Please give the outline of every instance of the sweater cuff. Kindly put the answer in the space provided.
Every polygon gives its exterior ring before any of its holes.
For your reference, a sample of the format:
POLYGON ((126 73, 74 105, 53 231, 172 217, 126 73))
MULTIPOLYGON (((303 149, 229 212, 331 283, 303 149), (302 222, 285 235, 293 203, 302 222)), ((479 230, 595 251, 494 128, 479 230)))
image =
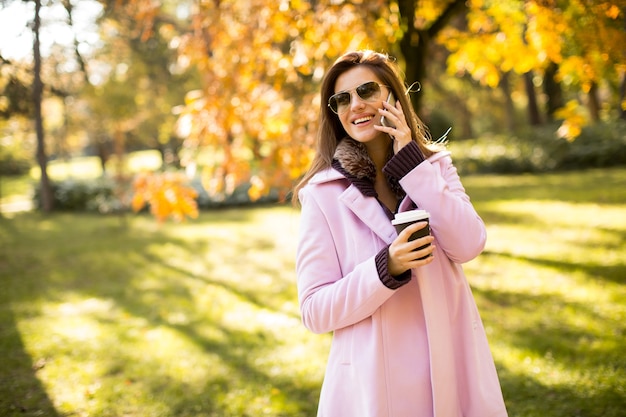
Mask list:
POLYGON ((382 170, 389 176, 397 179, 401 179, 405 176, 418 165, 425 160, 425 159, 417 143, 413 141, 411 141, 389 160, 382 170))
POLYGON ((382 283, 388 288, 392 289, 396 289, 408 283, 411 279, 411 270, 406 271, 400 275, 395 277, 390 274, 388 268, 388 256, 389 258, 388 246, 379 251, 375 258, 375 261, 379 277, 382 283))

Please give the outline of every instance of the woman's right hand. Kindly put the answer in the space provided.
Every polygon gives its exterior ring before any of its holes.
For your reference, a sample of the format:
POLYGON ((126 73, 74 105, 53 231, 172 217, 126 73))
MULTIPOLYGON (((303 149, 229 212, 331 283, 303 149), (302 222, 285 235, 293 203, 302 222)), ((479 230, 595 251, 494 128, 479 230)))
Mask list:
POLYGON ((434 236, 430 235, 408 242, 409 237, 417 231, 427 226, 427 222, 418 222, 405 228, 391 244, 388 249, 389 253, 388 267, 390 275, 397 276, 410 269, 428 264, 433 261, 435 247, 432 243, 434 240, 434 236), (419 250, 415 249, 425 245, 429 245, 427 247, 419 250))

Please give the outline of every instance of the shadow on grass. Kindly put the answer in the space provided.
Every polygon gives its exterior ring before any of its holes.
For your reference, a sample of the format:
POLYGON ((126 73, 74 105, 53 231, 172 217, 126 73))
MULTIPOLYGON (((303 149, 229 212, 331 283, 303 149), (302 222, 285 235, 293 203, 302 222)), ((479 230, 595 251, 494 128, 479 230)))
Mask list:
MULTIPOLYGON (((619 284, 626 284, 626 264, 622 263, 614 265, 600 265, 596 263, 587 262, 583 259, 576 263, 565 261, 550 259, 543 259, 485 250, 481 256, 496 256, 531 263, 536 265, 548 267, 567 273, 581 272, 597 280, 602 280, 619 284)), ((581 245, 593 248, 593 243, 582 242, 581 245)), ((626 240, 626 233, 611 231, 623 236, 626 240)))
MULTIPOLYGON (((246 253, 256 251, 270 255, 277 250, 273 241, 262 237, 243 239, 236 249, 242 256, 236 259, 202 260, 196 262, 202 272, 172 263, 153 248, 172 248, 174 259, 181 255, 192 263, 212 249, 230 243, 218 241, 175 238, 157 229, 122 228, 117 219, 65 214, 46 217, 31 214, 0 222, 3 264, 0 268, 4 290, 0 296, 2 316, 3 354, 14 358, 7 373, 13 378, 0 380, 0 398, 15 398, 8 406, 16 410, 14 415, 27 415, 24 407, 36 400, 31 412, 51 416, 57 415, 31 363, 49 358, 30 357, 22 343, 16 320, 44 316, 40 303, 65 303, 69 294, 87 299, 114 300, 115 309, 123 312, 123 317, 141 318, 141 329, 167 329, 206 353, 195 368, 205 368, 207 377, 202 386, 170 375, 159 360, 123 349, 127 344, 143 337, 123 334, 132 325, 116 322, 116 316, 94 317, 104 326, 127 326, 118 334, 111 334, 106 345, 89 352, 85 346, 63 347, 76 357, 94 355, 106 368, 101 379, 112 378, 107 384, 123 383, 129 391, 138 390, 153 403, 162 403, 160 409, 173 416, 252 416, 247 407, 254 401, 266 401, 276 416, 307 416, 315 414, 320 381, 298 378, 291 372, 275 372, 266 358, 285 341, 277 339, 275 329, 238 327, 223 321, 223 314, 213 314, 210 307, 201 312, 195 311, 193 288, 215 287, 215 304, 221 303, 219 297, 296 319, 292 311, 281 311, 286 299, 296 300, 295 281, 285 282, 273 267, 262 263, 245 266, 250 261, 246 253), (238 277, 234 272, 251 270, 276 277, 274 281, 260 286, 250 273, 238 277), (221 261, 234 273, 215 277, 213 271, 221 261), (178 310, 190 318, 179 324, 166 316, 178 310), (23 382, 19 388, 11 380, 15 378, 23 382), (212 357, 220 358, 217 365, 212 357), (136 371, 140 364, 144 371, 136 371), (212 367, 221 369, 212 373, 212 367)), ((250 221, 248 210, 216 212, 214 223, 250 221)), ((111 411, 103 404, 102 416, 123 412, 123 405, 110 403, 111 411)), ((131 401, 121 394, 109 400, 131 401)), ((144 416, 145 410, 131 415, 144 416)))
POLYGON ((538 357, 548 356, 556 361, 583 366, 601 366, 612 360, 626 366, 626 358, 621 359, 621 347, 615 345, 615 335, 611 330, 621 332, 620 328, 612 328, 611 324, 621 326, 612 319, 597 311, 593 304, 567 301, 556 295, 543 295, 475 289, 474 293, 483 305, 491 305, 490 311, 508 311, 510 316, 502 318, 489 317, 489 322, 497 323, 507 331, 500 335, 511 346, 533 353, 538 357), (494 306, 500 307, 494 310, 494 306))
MULTIPOLYGON (((552 293, 546 290, 508 291, 477 287, 472 289, 484 320, 491 328, 490 339, 507 349, 520 363, 518 368, 510 368, 500 363, 498 367, 504 394, 511 416, 549 416, 618 417, 623 416, 623 406, 626 402, 623 382, 626 378, 626 358, 623 354, 623 347, 626 342, 626 327, 619 312, 619 300, 614 300, 615 308, 608 308, 593 302, 573 301, 560 293, 552 293), (523 373, 514 369, 524 369, 523 373)), ((483 257, 502 257, 553 268, 560 273, 565 273, 582 271, 595 279, 602 279, 622 284, 626 269, 623 264, 612 267, 607 267, 517 256, 504 253, 484 252, 483 257)))
POLYGON ((547 416, 562 417, 566 416, 587 417, 623 417, 624 394, 619 392, 615 387, 608 387, 603 390, 590 389, 582 394, 579 390, 572 389, 572 385, 564 384, 542 384, 539 380, 524 374, 518 374, 511 372, 505 367, 497 363, 499 376, 507 407, 510 417, 542 417, 547 416))
POLYGON ((626 398, 621 382, 626 378, 626 362, 623 355, 624 329, 620 323, 613 324, 595 311, 592 305, 568 302, 558 297, 474 290, 480 305, 496 304, 498 308, 482 309, 482 313, 486 323, 497 323, 499 330, 490 335, 490 340, 512 347, 518 352, 524 352, 526 356, 519 357, 521 372, 497 362, 503 394, 511 416, 544 416, 621 417, 626 398), (495 315, 490 315, 489 310, 493 310, 495 315), (583 321, 590 324, 577 324, 583 321), (513 321, 512 317, 522 319, 513 321))
MULTIPOLYGON (((55 411, 40 380, 43 370, 32 364, 69 360, 97 362, 102 369, 96 376, 104 388, 83 394, 85 404, 101 400, 100 408, 91 410, 91 416, 122 415, 141 417, 153 415, 184 417, 309 416, 314 415, 321 381, 294 372, 289 361, 271 359, 290 343, 289 336, 269 326, 247 326, 250 315, 267 312, 290 322, 300 321, 297 312, 288 304, 297 302, 292 260, 278 260, 281 250, 274 239, 243 227, 235 236, 214 232, 227 223, 241 226, 253 221, 252 211, 228 210, 204 218, 180 232, 173 227, 158 229, 151 220, 134 227, 132 220, 124 229, 118 219, 65 214, 46 217, 32 214, 0 221, 0 250, 2 356, 14 357, 9 373, 27 382, 17 391, 8 379, 0 379, 0 398, 14 398, 15 412, 9 417, 27 415, 17 409, 29 398, 39 398, 40 404, 27 409, 31 412, 49 409, 52 417, 55 411), (24 323, 50 314, 42 305, 64 305, 76 299, 92 299, 113 301, 103 312, 78 312, 96 322, 104 335, 96 345, 59 343, 48 358, 35 347, 32 359, 25 346, 28 334, 24 323), (174 359, 159 350, 154 338, 176 341, 174 359), (195 361, 176 375, 170 368, 189 360, 195 361), (156 408, 154 412, 132 409, 137 404, 156 408), (253 412, 250 405, 255 402, 261 403, 253 412), (195 228, 203 228, 201 233, 193 234, 195 228), (194 348, 203 353, 193 357, 194 348), (242 313, 238 319, 228 313, 242 313)), ((573 303, 559 296, 479 289, 474 291, 487 323, 494 323, 496 339, 525 352, 575 376, 576 381, 547 384, 545 375, 534 376, 499 363, 503 389, 511 416, 544 416, 619 417, 625 395, 615 381, 624 381, 626 365, 619 352, 624 340, 624 325, 604 316, 593 304, 573 303)), ((560 261, 514 257, 518 259, 568 272, 579 271, 623 284, 624 264, 609 267, 560 261)), ((506 254, 487 252, 483 256, 512 257, 506 254)), ((53 383, 68 384, 70 380, 63 379, 53 383)))
MULTIPOLYGON (((185 275, 192 279, 200 281, 207 285, 221 288, 250 304, 258 308, 263 308, 278 311, 281 309, 281 305, 280 298, 272 297, 270 293, 275 292, 274 288, 281 292, 284 299, 284 293, 288 292, 291 299, 295 300, 297 296, 295 289, 294 282, 289 282, 287 286, 282 286, 277 283, 272 283, 272 287, 257 288, 237 285, 238 280, 213 279, 208 275, 202 275, 198 273, 191 272, 175 265, 161 265, 175 275, 185 275)), ((255 248, 264 247, 267 249, 273 249, 274 245, 267 240, 261 239, 249 241, 248 245, 255 248)), ((262 265, 255 265, 256 273, 276 274, 276 270, 262 265)), ((143 254, 147 263, 161 262, 160 258, 151 254, 143 254)), ((205 261, 206 269, 210 271, 216 266, 216 262, 207 261, 205 261)), ((300 320, 300 315, 292 312, 282 312, 294 318, 300 320)), ((227 260, 223 260, 220 262, 227 262, 227 260)))
POLYGON ((17 328, 14 315, 11 310, 6 308, 6 303, 0 309, 0 341, 2 356, 2 371, 0 375, 0 415, 8 417, 13 416, 42 416, 55 417, 59 416, 45 390, 36 375, 37 370, 46 365, 42 360, 35 364, 26 351, 20 334, 17 328))

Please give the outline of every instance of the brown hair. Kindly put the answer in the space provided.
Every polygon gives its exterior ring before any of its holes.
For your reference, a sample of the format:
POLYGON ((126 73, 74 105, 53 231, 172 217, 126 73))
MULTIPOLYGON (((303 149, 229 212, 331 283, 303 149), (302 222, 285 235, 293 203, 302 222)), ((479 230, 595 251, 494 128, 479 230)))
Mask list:
POLYGON ((298 204, 298 193, 309 181, 315 174, 330 167, 337 145, 347 134, 338 118, 327 105, 330 96, 335 93, 334 89, 337 78, 346 71, 359 65, 366 66, 375 73, 382 83, 390 88, 401 105, 412 133, 412 140, 416 142, 426 157, 432 155, 435 151, 428 129, 415 112, 407 94, 401 73, 394 59, 388 55, 369 50, 349 52, 338 58, 325 75, 322 81, 319 120, 319 125, 316 137, 316 153, 310 167, 293 191, 292 200, 294 204, 298 204))

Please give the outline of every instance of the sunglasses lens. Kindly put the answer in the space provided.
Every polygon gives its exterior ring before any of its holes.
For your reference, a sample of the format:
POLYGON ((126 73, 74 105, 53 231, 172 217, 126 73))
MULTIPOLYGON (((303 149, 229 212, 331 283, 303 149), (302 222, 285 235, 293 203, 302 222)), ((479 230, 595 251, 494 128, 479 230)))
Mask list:
POLYGON ((364 100, 372 100, 377 99, 380 95, 381 90, 379 84, 375 82, 369 82, 361 85, 356 88, 356 91, 360 98, 364 100))
POLYGON ((349 106, 350 102, 350 94, 346 92, 342 92, 334 95, 329 99, 329 105, 332 111, 336 113, 340 113, 344 111, 349 106))
MULTIPOLYGON (((350 105, 351 99, 351 93, 346 91, 335 94, 329 98, 328 104, 332 111, 338 114, 346 111, 350 105)), ((358 86, 355 90, 360 99, 366 101, 372 101, 379 98, 381 91, 380 86, 378 83, 371 81, 358 86)))

